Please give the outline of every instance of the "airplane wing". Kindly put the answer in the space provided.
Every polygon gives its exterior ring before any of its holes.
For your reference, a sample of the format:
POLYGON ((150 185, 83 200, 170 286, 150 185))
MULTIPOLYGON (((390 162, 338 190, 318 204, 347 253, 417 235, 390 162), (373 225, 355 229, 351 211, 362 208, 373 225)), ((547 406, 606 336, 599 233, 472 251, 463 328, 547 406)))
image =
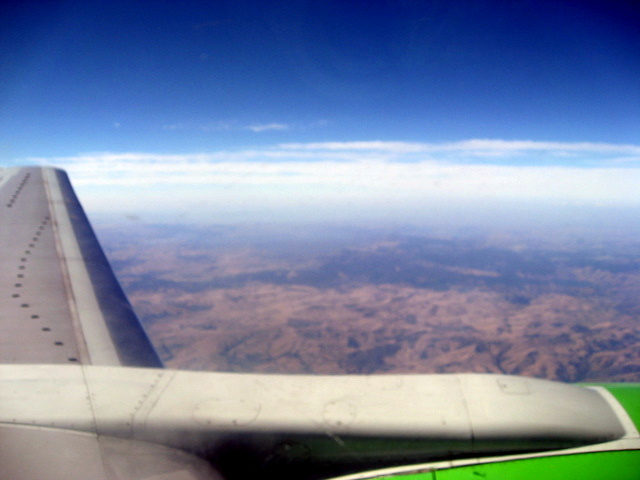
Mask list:
POLYGON ((163 366, 116 280, 64 172, 53 168, 4 169, 0 173, 0 329, 0 479, 129 479, 184 480, 264 478, 315 479, 347 474, 349 479, 393 477, 426 480, 474 478, 553 478, 549 472, 567 473, 575 465, 582 479, 612 471, 616 478, 636 478, 640 467, 640 385, 607 385, 583 387, 535 379, 479 374, 449 375, 318 376, 237 374, 216 372, 191 372, 157 368, 163 366))
POLYGON ((85 365, 109 365, 161 367, 161 362, 115 277, 64 171, 50 168, 13 168, 0 171, 0 261, 4 295, 0 297, 0 364, 47 363, 77 363, 85 365))

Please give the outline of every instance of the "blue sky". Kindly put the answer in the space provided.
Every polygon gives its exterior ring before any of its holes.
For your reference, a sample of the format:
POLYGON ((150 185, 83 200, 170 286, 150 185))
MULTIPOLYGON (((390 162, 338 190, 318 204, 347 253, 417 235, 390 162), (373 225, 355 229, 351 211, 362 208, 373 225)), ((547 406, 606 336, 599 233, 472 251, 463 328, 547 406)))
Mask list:
POLYGON ((230 216, 260 217, 267 211, 293 216, 322 207, 328 216, 337 208, 388 209, 390 217, 412 206, 491 201, 521 201, 581 205, 639 206, 640 172, 640 9, 631 2, 479 1, 166 2, 3 2, 0 11, 0 152, 5 166, 27 163, 55 164, 68 169, 88 211, 168 210, 178 215, 175 205, 179 198, 185 209, 209 211, 225 205, 230 216))

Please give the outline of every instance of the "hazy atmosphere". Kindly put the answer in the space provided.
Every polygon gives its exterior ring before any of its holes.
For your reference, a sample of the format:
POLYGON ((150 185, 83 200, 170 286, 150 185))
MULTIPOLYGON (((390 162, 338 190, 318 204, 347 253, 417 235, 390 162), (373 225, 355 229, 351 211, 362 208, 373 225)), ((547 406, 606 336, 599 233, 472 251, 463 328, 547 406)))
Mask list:
POLYGON ((176 367, 241 371, 333 373, 493 371, 574 381, 607 380, 640 381, 640 241, 640 8, 627 1, 480 1, 168 2, 7 2, 0 7, 0 166, 49 165, 66 169, 121 281, 167 363, 176 367))

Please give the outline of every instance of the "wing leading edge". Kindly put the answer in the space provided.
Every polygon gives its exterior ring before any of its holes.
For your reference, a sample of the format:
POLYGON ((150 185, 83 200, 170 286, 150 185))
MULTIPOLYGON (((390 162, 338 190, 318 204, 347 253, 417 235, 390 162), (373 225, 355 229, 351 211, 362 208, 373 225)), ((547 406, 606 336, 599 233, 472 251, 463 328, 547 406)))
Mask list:
POLYGON ((3 246, 0 256, 0 292, 6 292, 0 299, 0 363, 75 363, 110 366, 163 367, 160 360, 113 273, 106 257, 64 171, 52 168, 29 167, 0 170, 0 240, 3 246))

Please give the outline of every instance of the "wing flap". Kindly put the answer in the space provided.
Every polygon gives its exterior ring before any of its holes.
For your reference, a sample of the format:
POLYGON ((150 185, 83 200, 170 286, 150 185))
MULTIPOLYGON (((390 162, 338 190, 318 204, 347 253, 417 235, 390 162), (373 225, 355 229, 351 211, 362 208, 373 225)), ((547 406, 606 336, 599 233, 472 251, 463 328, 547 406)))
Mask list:
POLYGON ((0 363, 70 363, 158 367, 162 364, 115 277, 86 216, 74 193, 66 173, 58 169, 33 167, 3 170, 0 182, 0 283, 0 336, 0 363))

